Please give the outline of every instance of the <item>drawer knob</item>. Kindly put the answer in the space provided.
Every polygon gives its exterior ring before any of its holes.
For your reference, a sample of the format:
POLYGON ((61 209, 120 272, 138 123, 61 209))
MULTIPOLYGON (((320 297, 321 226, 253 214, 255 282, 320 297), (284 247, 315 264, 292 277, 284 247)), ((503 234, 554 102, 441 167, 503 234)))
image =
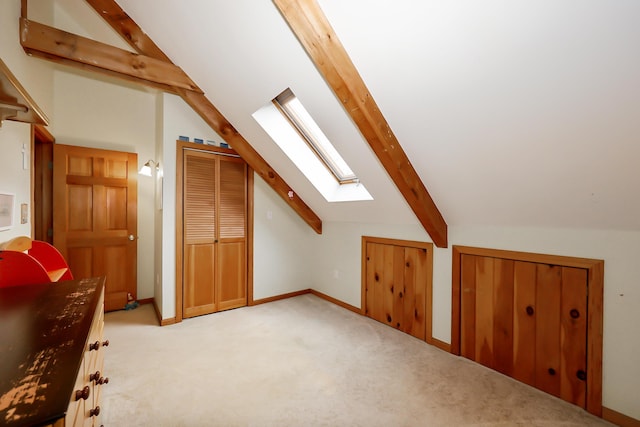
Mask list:
POLYGON ((100 342, 98 341, 96 341, 96 342, 89 345, 89 351, 98 350, 100 346, 100 342))
POLYGON ((109 346, 109 340, 106 340, 101 344, 106 347, 107 346, 109 346))
POLYGON ((100 413, 100 408, 101 407, 97 406, 95 408, 90 410, 90 417, 98 416, 100 413))
POLYGON ((101 377, 100 379, 96 381, 96 384, 100 384, 100 385, 109 383, 109 378, 107 377, 101 377))
POLYGON ((89 398, 90 392, 90 388, 89 386, 85 386, 82 390, 76 390, 75 395, 75 400, 77 401, 81 399, 86 400, 89 398))

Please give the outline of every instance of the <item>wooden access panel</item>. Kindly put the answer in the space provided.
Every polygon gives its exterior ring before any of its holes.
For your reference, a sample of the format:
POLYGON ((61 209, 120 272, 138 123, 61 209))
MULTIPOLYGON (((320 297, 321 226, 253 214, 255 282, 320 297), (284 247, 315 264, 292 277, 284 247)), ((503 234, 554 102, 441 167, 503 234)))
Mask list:
POLYGON ((106 276, 105 295, 105 311, 123 309, 127 303, 129 293, 135 300, 137 285, 137 154, 56 144, 54 150, 53 193, 53 241, 66 260, 75 278, 106 276))
POLYGON ((226 156, 208 149, 195 148, 179 147, 182 164, 181 202, 182 260, 181 270, 182 317, 191 317, 247 305, 247 232, 248 188, 246 163, 236 157, 226 156))
POLYGON ((565 400, 587 409, 596 414, 601 411, 602 287, 602 261, 487 250, 454 247, 454 283, 460 283, 454 289, 453 311, 459 316, 457 321, 453 317, 452 351, 565 400))
POLYGON ((364 236, 363 241, 363 309, 365 315, 418 338, 429 342, 431 338, 431 287, 432 265, 432 245, 428 243, 376 238, 364 236))

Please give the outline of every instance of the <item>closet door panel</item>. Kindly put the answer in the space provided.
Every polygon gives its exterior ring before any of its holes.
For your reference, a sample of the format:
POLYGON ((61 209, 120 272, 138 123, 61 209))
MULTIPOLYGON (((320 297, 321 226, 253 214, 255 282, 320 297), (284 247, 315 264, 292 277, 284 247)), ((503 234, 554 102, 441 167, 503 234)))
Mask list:
POLYGON ((378 312, 381 311, 378 306, 380 299, 377 295, 379 287, 379 278, 376 271, 377 271, 376 263, 378 258, 377 251, 379 245, 374 243, 368 242, 366 245, 366 256, 365 273, 366 277, 365 284, 365 315, 374 319, 378 320, 379 315, 378 312))
POLYGON ((220 165, 219 188, 219 203, 218 207, 219 217, 219 235, 220 239, 234 238, 246 238, 246 164, 239 159, 231 158, 220 158, 220 165))
POLYGON ((536 321, 536 387, 555 396, 560 396, 560 317, 561 295, 561 277, 562 267, 543 264, 537 264, 537 287, 536 304, 537 308, 536 321))
POLYGON ((218 310, 223 310, 245 306, 247 302, 246 287, 246 249, 244 240, 238 240, 228 239, 227 241, 218 244, 218 275, 217 279, 218 287, 218 310))
POLYGON ((365 265, 363 271, 363 284, 364 288, 363 301, 365 315, 422 340, 427 340, 427 313, 431 307, 427 307, 428 299, 430 267, 428 250, 421 246, 419 242, 413 242, 389 239, 363 237, 364 247, 366 254, 365 265), (366 239, 376 239, 372 242, 366 239), (411 243, 417 243, 414 247, 411 243))
POLYGON ((405 309, 405 294, 406 286, 404 282, 405 268, 404 258, 405 253, 403 247, 393 246, 393 280, 391 284, 390 292, 393 303, 391 314, 390 325, 397 329, 406 332, 411 329, 412 318, 406 319, 405 312, 409 312, 409 308, 405 309))
POLYGON ((215 246, 212 244, 191 244, 186 247, 184 253, 184 293, 183 297, 184 313, 185 317, 191 317, 211 313, 216 311, 216 298, 214 288, 215 273, 212 261, 215 255, 215 246))
POLYGON ((427 271, 427 250, 420 248, 414 248, 406 247, 404 250, 403 268, 404 280, 404 305, 403 322, 404 326, 403 331, 417 338, 424 340, 426 339, 426 293, 427 271))
POLYGON ((461 320, 460 324, 461 332, 461 356, 468 358, 472 360, 476 360, 475 353, 475 347, 476 299, 476 256, 464 254, 461 257, 461 320))
POLYGON ((511 376, 513 371, 513 346, 514 342, 513 333, 513 301, 514 291, 513 287, 514 269, 514 261, 496 258, 494 261, 494 302, 493 347, 493 363, 496 370, 506 375, 511 376))
POLYGON ((216 235, 216 186, 217 164, 216 159, 209 154, 193 151, 185 151, 184 158, 183 201, 183 217, 184 229, 183 252, 183 317, 189 317, 216 312, 215 277, 214 262, 217 242, 216 235))
POLYGON ((494 289, 494 259, 487 257, 480 257, 476 259, 476 294, 475 355, 475 360, 484 365, 491 368, 495 368, 493 358, 494 289))
POLYGON ((536 356, 535 347, 536 325, 536 263, 516 261, 514 265, 514 287, 513 292, 514 304, 513 333, 514 337, 513 348, 513 378, 535 387, 535 376, 536 356))
POLYGON ((587 339, 587 271, 582 269, 563 267, 562 272, 561 334, 561 383, 560 398, 584 407, 586 403, 586 364, 587 356, 585 343, 587 339))

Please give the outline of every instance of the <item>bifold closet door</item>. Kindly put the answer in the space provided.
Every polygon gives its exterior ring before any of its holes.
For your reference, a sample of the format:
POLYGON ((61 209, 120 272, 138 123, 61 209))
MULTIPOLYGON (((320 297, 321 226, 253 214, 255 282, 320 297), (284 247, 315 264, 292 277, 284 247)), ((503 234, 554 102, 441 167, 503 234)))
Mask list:
POLYGON ((183 185, 183 220, 184 224, 183 251, 183 276, 183 317, 192 317, 217 311, 217 304, 215 293, 216 271, 214 261, 216 257, 217 225, 216 211, 217 189, 216 182, 218 163, 217 158, 209 153, 185 150, 184 154, 183 185))
POLYGON ((246 179, 247 171, 246 163, 239 159, 221 157, 219 165, 220 174, 219 179, 219 237, 217 247, 217 278, 216 282, 218 310, 224 310, 247 305, 247 280, 246 276, 247 268, 247 217, 247 183, 246 179))
POLYGON ((461 355, 584 408, 586 404, 587 339, 587 269, 510 260, 506 259, 463 254, 461 261, 461 355))
POLYGON ((219 155, 214 153, 195 150, 184 150, 183 181, 183 223, 184 227, 183 246, 183 317, 192 317, 247 305, 247 167, 245 162, 238 158, 219 155))

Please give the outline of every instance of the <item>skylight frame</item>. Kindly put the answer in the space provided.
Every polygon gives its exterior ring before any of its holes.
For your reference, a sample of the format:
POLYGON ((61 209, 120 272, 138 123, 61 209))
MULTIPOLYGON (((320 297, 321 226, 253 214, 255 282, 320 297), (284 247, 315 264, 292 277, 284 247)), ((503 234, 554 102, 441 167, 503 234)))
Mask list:
POLYGON ((321 162, 329 171, 340 185, 346 184, 359 183, 358 178, 338 152, 290 88, 288 88, 271 101, 296 131, 297 131, 301 138, 310 148, 314 152, 321 162))

